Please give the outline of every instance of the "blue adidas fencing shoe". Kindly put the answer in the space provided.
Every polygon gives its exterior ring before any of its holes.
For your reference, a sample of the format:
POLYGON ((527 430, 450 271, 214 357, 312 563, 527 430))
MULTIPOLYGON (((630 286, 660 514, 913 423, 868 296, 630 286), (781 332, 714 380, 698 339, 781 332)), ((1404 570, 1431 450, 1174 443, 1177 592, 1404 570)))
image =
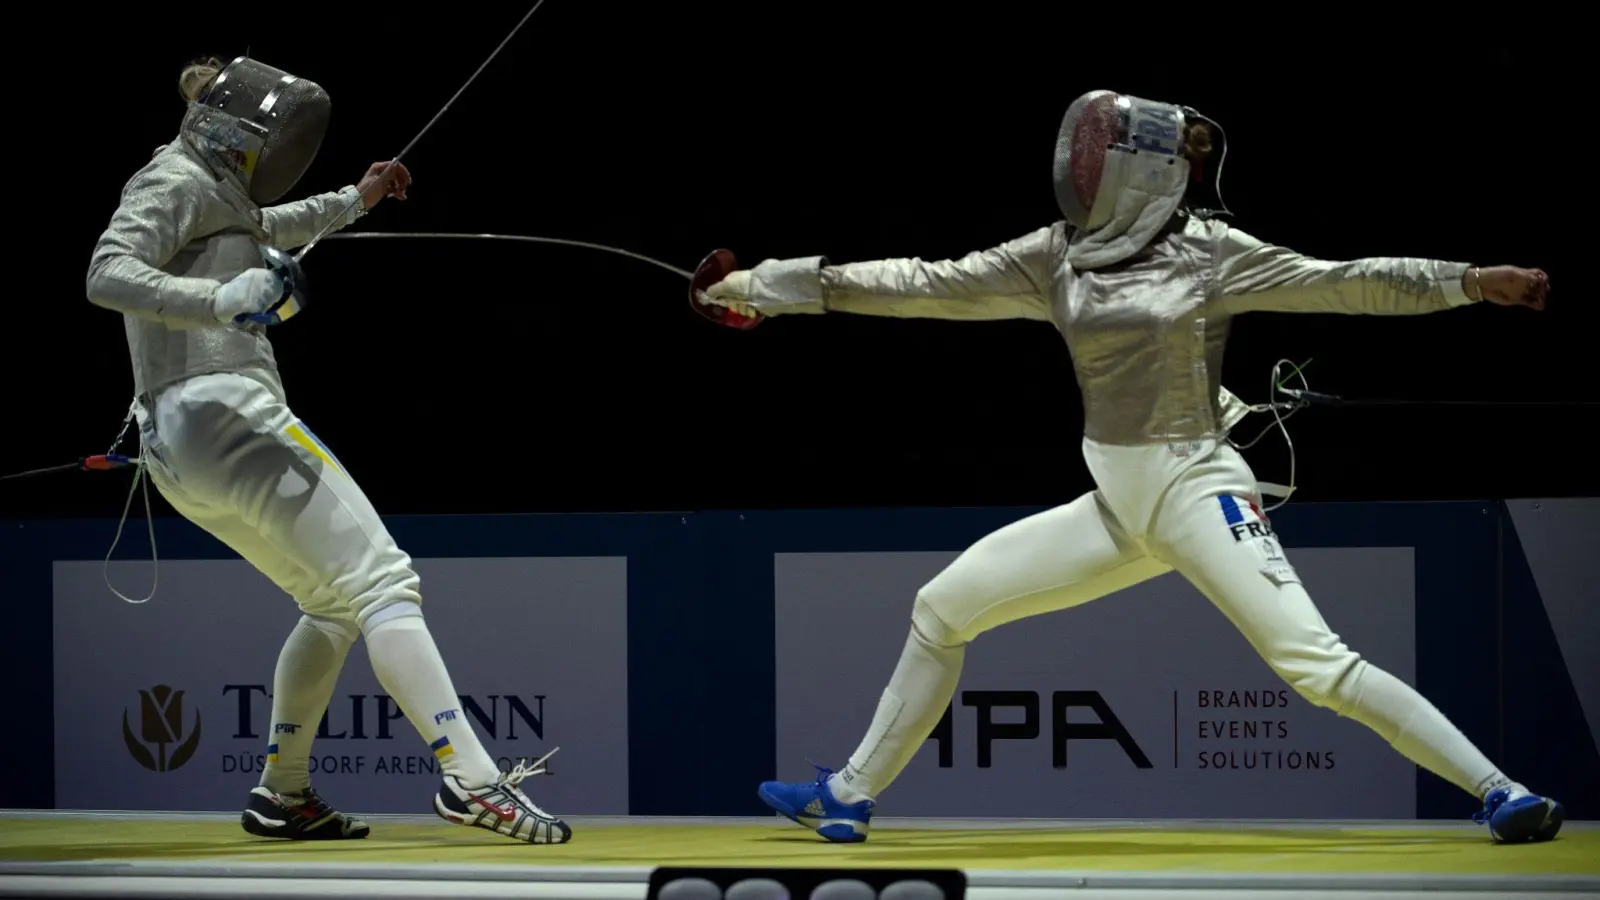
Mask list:
POLYGON ((870 799, 847 804, 837 799, 829 785, 833 772, 818 765, 818 776, 814 782, 787 783, 772 781, 761 784, 758 793, 762 800, 775 810, 803 827, 811 829, 830 842, 854 843, 866 841, 875 804, 870 799))
POLYGON ((1475 822, 1488 824, 1492 839, 1497 843, 1520 843, 1549 841, 1555 837, 1564 822, 1564 808, 1559 802, 1533 794, 1517 787, 1501 787, 1486 794, 1484 809, 1473 817, 1475 822))

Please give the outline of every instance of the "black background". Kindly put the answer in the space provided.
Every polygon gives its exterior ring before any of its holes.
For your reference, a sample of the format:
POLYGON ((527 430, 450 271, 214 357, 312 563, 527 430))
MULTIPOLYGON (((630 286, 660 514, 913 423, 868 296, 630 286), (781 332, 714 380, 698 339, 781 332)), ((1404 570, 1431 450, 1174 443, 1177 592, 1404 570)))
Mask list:
MULTIPOLYGON (((1559 27, 1484 26, 1452 35, 1436 28, 1240 20, 1226 39, 1197 31, 1211 14, 1000 1, 941 10, 926 4, 728 3, 620 4, 551 0, 410 155, 412 199, 378 207, 359 230, 526 233, 612 244, 690 268, 711 248, 729 246, 745 261, 823 253, 836 262, 914 255, 936 260, 991 246, 1054 220, 1048 157, 1062 110, 1081 91, 1104 87, 1195 106, 1226 126, 1231 145, 1223 188, 1240 229, 1317 258, 1405 255, 1542 267, 1551 273, 1553 309, 1543 314, 1487 307, 1409 318, 1260 315, 1237 321, 1224 381, 1248 401, 1264 400, 1273 361, 1309 359, 1312 387, 1350 397, 1592 401, 1595 299, 1577 238, 1589 228, 1595 153, 1569 83, 1587 64, 1561 50, 1559 27)), ((384 513, 1063 503, 1091 486, 1079 454, 1081 410, 1065 344, 1047 324, 971 324, 829 316, 776 319, 748 334, 717 328, 687 310, 684 282, 650 266, 591 251, 482 242, 326 242, 307 257, 313 307, 272 333, 293 408, 348 465, 384 513)), ((82 286, 90 251, 126 179, 175 133, 182 113, 175 77, 189 58, 246 53, 324 84, 335 98, 335 123, 318 161, 291 197, 340 187, 398 151, 459 87, 526 9, 497 3, 420 8, 305 6, 114 7, 41 13, 75 35, 64 51, 41 45, 13 99, 13 236, 3 364, 9 399, 0 473, 62 462, 106 449, 126 409, 132 386, 120 317, 86 303, 82 286)), ((1587 408, 1312 410, 1292 423, 1305 500, 1449 499, 1596 494, 1587 408)), ((101 515, 119 512, 127 476, 70 474, 0 484, 0 515, 101 515)), ((1263 479, 1288 478, 1282 441, 1271 437, 1249 456, 1263 479)))

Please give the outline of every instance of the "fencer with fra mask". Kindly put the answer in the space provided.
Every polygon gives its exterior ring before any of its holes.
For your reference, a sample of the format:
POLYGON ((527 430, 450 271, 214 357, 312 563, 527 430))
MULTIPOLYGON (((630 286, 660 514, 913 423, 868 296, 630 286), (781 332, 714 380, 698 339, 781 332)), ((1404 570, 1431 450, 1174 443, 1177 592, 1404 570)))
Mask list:
POLYGON ((440 817, 534 843, 566 842, 572 833, 565 823, 535 806, 518 784, 540 767, 520 764, 502 773, 472 728, 423 617, 419 577, 348 470, 289 408, 264 323, 288 289, 275 272, 263 267, 261 244, 287 250, 308 244, 326 227, 345 227, 388 195, 404 200, 411 178, 404 166, 376 163, 356 185, 275 206, 312 164, 330 120, 330 97, 319 85, 242 56, 225 65, 213 59, 185 68, 179 88, 188 106, 178 135, 126 183, 119 205, 94 250, 86 284, 90 302, 123 314, 132 361, 143 461, 150 478, 175 509, 234 550, 295 599, 303 614, 283 645, 274 676, 272 720, 261 783, 250 792, 241 824, 254 835, 306 840, 366 837, 369 825, 326 804, 311 787, 308 767, 312 743, 350 646, 364 635, 374 672, 436 755, 444 778, 433 805, 440 817))
POLYGON ((822 257, 766 261, 705 290, 704 300, 749 315, 845 313, 961 320, 1031 319, 1056 325, 1070 348, 1085 413, 1084 458, 1098 488, 1070 503, 1025 519, 981 539, 917 593, 910 636, 865 736, 842 772, 822 770, 815 782, 762 784, 759 794, 776 810, 832 841, 865 841, 876 798, 893 782, 941 719, 959 680, 968 643, 996 626, 1086 603, 1175 569, 1213 603, 1283 679, 1309 701, 1369 726, 1411 761, 1484 800, 1483 820, 1496 841, 1547 840, 1561 827, 1562 807, 1507 778, 1425 697, 1346 646, 1320 615, 1260 510, 1261 485, 1226 436, 1249 409, 1218 382, 1231 317, 1252 312, 1411 315, 1446 311, 1480 302, 1542 308, 1549 280, 1540 271, 1410 258, 1321 261, 1269 244, 1225 224, 1199 201, 1221 195, 1201 173, 1223 151, 1221 128, 1192 109, 1099 90, 1076 99, 1064 118, 1055 153, 1054 182, 1064 220, 990 249, 945 262, 901 259, 830 266, 822 257))

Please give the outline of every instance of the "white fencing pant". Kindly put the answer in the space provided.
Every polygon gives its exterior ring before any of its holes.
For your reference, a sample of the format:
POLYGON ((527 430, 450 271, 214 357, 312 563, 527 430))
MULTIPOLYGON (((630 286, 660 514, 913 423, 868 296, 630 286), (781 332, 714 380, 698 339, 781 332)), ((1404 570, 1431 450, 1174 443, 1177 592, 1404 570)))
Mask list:
MULTIPOLYGON (((288 408, 275 378, 267 372, 195 376, 163 390, 138 414, 151 480, 179 512, 229 546, 291 596, 321 630, 337 631, 347 643, 364 632, 374 673, 439 758, 444 771, 473 786, 491 783, 499 773, 465 716, 440 717, 438 713, 456 711, 458 696, 421 614, 420 579, 366 497, 341 464, 288 408)), ((275 678, 273 721, 307 725, 305 744, 283 762, 300 766, 330 696, 345 654, 295 655, 296 636, 291 634, 275 678), (293 684, 302 692, 290 697, 284 686, 293 684)), ((308 774, 297 769, 283 774, 285 783, 299 788, 308 774)))
POLYGON ((1317 611, 1260 510, 1256 479, 1242 457, 1228 445, 1208 442, 1175 450, 1165 445, 1110 447, 1085 442, 1085 457, 1100 489, 1065 505, 1011 524, 977 542, 921 590, 913 607, 913 630, 868 733, 841 776, 843 799, 875 796, 899 774, 941 718, 958 682, 966 644, 987 630, 1009 622, 1081 604, 1177 569, 1228 618, 1277 673, 1306 699, 1367 724, 1414 762, 1477 795, 1504 778, 1425 698, 1346 647, 1317 611))
POLYGON ((370 502, 340 463, 290 410, 270 374, 219 373, 194 377, 168 387, 137 409, 149 477, 165 498, 181 514, 222 541, 292 597, 306 614, 361 625, 381 610, 403 603, 421 605, 420 584, 409 556, 397 546, 370 502))

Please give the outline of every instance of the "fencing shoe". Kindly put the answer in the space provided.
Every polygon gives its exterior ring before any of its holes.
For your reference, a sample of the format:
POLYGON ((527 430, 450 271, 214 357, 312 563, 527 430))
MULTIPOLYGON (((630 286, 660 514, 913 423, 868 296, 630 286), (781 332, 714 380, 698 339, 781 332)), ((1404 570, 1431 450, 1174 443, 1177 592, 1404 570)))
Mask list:
POLYGON ((828 783, 833 774, 831 770, 817 765, 818 775, 814 782, 787 783, 772 781, 761 784, 757 793, 770 807, 803 827, 811 829, 830 842, 862 842, 867 839, 875 803, 869 799, 847 804, 836 797, 828 783))
POLYGON ((293 794, 277 794, 262 785, 250 791, 248 804, 241 817, 241 823, 245 831, 255 836, 296 840, 331 840, 360 839, 368 836, 370 829, 366 822, 333 809, 312 789, 293 794))
POLYGON ((561 844, 571 840, 571 828, 563 821, 542 810, 529 799, 518 786, 525 778, 544 773, 543 764, 553 751, 530 764, 520 762, 490 785, 480 787, 468 786, 457 777, 447 775, 434 803, 435 812, 444 819, 458 824, 484 828, 517 840, 538 844, 561 844))
POLYGON ((1488 824, 1492 839, 1497 843, 1520 843, 1549 841, 1555 837, 1564 822, 1564 809, 1561 803, 1514 786, 1497 788, 1486 795, 1484 809, 1473 817, 1475 822, 1488 824))

